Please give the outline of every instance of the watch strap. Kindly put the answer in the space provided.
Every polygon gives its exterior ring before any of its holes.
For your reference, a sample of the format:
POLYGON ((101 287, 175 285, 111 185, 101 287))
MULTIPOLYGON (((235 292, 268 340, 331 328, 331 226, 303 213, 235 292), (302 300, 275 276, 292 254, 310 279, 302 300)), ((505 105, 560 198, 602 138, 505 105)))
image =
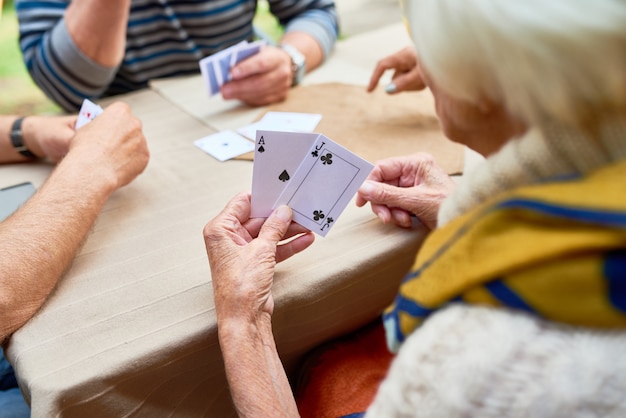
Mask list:
POLYGON ((34 159, 38 157, 28 149, 23 140, 22 128, 22 124, 24 117, 18 117, 14 122, 11 129, 10 136, 11 142, 16 151, 22 155, 26 157, 34 159))
POLYGON ((306 59, 304 55, 294 47, 288 44, 280 44, 279 47, 283 50, 290 56, 292 64, 292 87, 299 85, 303 79, 305 74, 306 68, 306 59))

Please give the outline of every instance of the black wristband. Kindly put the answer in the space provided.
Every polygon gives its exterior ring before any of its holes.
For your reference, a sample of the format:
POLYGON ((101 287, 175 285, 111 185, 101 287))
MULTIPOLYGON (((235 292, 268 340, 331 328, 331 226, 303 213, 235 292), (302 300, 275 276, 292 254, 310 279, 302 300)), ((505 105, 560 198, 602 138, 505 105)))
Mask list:
POLYGON ((21 128, 24 117, 18 117, 13 124, 11 129, 10 136, 11 142, 14 148, 22 155, 26 157, 34 159, 38 157, 28 149, 24 143, 23 144, 22 128, 21 128))

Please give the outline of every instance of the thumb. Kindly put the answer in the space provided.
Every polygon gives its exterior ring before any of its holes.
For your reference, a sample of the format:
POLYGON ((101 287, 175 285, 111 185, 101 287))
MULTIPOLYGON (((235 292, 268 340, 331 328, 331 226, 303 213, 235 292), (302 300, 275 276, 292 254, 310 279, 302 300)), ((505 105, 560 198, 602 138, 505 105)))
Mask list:
POLYGON ((259 238, 265 239, 276 245, 283 239, 292 220, 292 209, 285 205, 281 205, 272 212, 263 225, 259 233, 259 238))

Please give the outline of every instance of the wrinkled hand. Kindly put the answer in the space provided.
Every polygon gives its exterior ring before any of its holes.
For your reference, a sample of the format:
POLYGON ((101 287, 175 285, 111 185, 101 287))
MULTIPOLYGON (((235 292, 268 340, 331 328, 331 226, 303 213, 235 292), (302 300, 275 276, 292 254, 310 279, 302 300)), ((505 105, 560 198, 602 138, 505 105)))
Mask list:
POLYGON ((23 131, 23 136, 30 151, 39 157, 46 157, 53 162, 57 162, 63 158, 67 153, 69 149, 71 141, 75 134, 74 127, 77 116, 30 116, 24 119, 22 127, 23 131))
POLYGON ((68 156, 88 165, 91 174, 110 180, 116 189, 129 183, 143 171, 147 165, 149 158, 149 152, 141 123, 131 112, 130 108, 126 103, 116 102, 108 107, 97 117, 88 124, 78 130, 71 144, 68 156))
POLYGON ((223 85, 221 91, 224 99, 238 99, 252 106, 262 106, 285 100, 292 84, 291 60, 287 53, 279 48, 271 46, 265 46, 256 54, 242 61, 231 69, 232 81, 223 85))
POLYGON ((272 314, 274 303, 271 291, 276 264, 309 247, 315 241, 312 233, 299 225, 291 222, 292 218, 291 208, 284 206, 279 207, 266 219, 250 218, 250 193, 240 193, 229 202, 222 212, 206 225, 203 232, 211 270, 215 302, 218 317, 238 317, 253 320, 261 313, 272 314), (280 242, 293 237, 289 242, 280 242))
POLYGON ((358 191, 356 203, 360 207, 370 202, 372 210, 384 223, 392 222, 401 227, 412 227, 411 214, 415 215, 423 223, 432 230, 437 226, 437 215, 440 205, 455 187, 455 183, 442 168, 438 166, 431 155, 423 153, 418 153, 408 156, 390 158, 377 162, 376 166, 366 181, 358 191))
POLYGON ((410 46, 401 50, 378 61, 370 80, 367 90, 369 92, 373 91, 377 86, 380 79, 386 70, 395 70, 392 79, 392 84, 395 85, 395 89, 387 90, 390 94, 402 92, 402 91, 421 90, 426 87, 421 74, 418 57, 414 48, 410 46))

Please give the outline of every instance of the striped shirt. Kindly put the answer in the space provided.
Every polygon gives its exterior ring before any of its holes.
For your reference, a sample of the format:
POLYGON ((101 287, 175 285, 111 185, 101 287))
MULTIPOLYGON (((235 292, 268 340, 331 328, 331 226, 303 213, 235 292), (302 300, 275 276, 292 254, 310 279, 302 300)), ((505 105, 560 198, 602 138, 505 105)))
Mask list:
MULTIPOLYGON (((63 13, 71 0, 15 0, 20 29, 20 45, 26 66, 36 84, 55 102, 70 112, 79 108, 84 98, 94 98, 127 92, 145 87, 150 79, 195 73, 199 71, 198 60, 244 40, 252 40, 254 36, 253 19, 256 9, 256 0, 132 0, 123 61, 117 68, 105 67, 96 63, 79 50, 69 34, 63 13)), ((326 58, 334 45, 338 35, 338 19, 333 0, 268 0, 271 12, 285 28, 286 32, 293 31, 306 32, 318 41, 326 58)))

